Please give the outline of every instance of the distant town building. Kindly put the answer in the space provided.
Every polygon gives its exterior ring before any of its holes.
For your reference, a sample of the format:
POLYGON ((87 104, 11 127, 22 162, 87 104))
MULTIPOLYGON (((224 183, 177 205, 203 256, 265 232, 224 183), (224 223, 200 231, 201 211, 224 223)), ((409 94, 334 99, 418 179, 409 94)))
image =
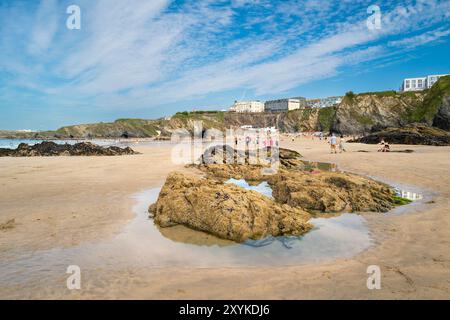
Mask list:
POLYGON ((266 133, 274 133, 278 132, 278 130, 277 128, 272 126, 273 127, 263 127, 265 128, 258 127, 256 128, 251 125, 244 125, 239 128, 245 130, 261 132, 266 133))
POLYGON ((267 101, 265 103, 265 111, 268 112, 283 112, 301 109, 306 107, 306 99, 303 97, 297 97, 293 98, 290 98, 282 99, 267 101))
POLYGON ((230 108, 230 112, 240 112, 238 113, 251 112, 255 113, 258 112, 264 112, 264 103, 260 101, 235 101, 235 103, 230 108))
POLYGON ((332 96, 334 97, 330 97, 318 99, 310 99, 306 100, 306 106, 309 108, 321 108, 333 106, 341 103, 342 101, 342 97, 340 96, 332 96))
POLYGON ((412 78, 408 78, 404 79, 401 87, 401 91, 405 92, 410 91, 418 91, 431 88, 433 84, 437 82, 439 78, 447 75, 448 74, 444 74, 442 75, 431 75, 424 77, 412 78))

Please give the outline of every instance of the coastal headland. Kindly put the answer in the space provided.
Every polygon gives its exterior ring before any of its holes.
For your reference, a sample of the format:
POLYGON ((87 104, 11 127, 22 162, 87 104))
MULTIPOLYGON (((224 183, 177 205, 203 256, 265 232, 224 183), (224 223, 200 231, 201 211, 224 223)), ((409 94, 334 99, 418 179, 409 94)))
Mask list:
MULTIPOLYGON (((229 128, 238 128, 251 125, 256 128, 275 127, 284 133, 313 132, 333 132, 346 135, 359 136, 392 128, 401 128, 415 123, 448 131, 450 127, 450 76, 441 77, 430 89, 413 92, 401 92, 391 91, 359 93, 347 92, 340 103, 335 105, 321 108, 305 108, 284 112, 239 113, 235 112, 209 111, 179 112, 169 117, 152 120, 148 119, 119 119, 110 123, 81 124, 63 127, 53 131, 24 132, 20 131, 0 131, 0 138, 11 139, 118 139, 137 138, 152 138, 164 140, 169 139, 175 130, 184 128, 192 132, 195 121, 201 121, 205 130, 212 128, 222 130, 229 128)), ((415 139, 415 143, 421 143, 421 139, 415 139)))

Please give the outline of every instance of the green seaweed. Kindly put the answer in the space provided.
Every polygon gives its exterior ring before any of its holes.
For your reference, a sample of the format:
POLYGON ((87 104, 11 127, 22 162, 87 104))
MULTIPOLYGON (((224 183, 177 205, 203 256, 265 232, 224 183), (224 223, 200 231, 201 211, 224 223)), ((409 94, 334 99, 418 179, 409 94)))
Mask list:
POLYGON ((394 196, 393 197, 394 204, 398 206, 410 204, 413 201, 396 195, 394 196))

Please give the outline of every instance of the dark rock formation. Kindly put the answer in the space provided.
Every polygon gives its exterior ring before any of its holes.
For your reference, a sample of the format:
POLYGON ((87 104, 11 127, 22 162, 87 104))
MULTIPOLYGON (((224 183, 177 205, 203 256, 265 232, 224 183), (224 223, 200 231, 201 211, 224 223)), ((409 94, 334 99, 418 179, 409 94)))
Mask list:
POLYGON ((253 181, 262 180, 264 175, 268 173, 271 165, 270 158, 273 152, 278 152, 274 159, 279 159, 279 169, 297 169, 301 170, 305 166, 301 154, 295 151, 283 148, 275 149, 274 148, 262 149, 258 151, 239 151, 227 145, 222 145, 209 148, 204 152, 200 159, 200 164, 195 166, 202 171, 207 173, 211 177, 217 178, 222 180, 231 178, 248 180, 253 181), (254 160, 250 161, 250 157, 254 157, 254 160))
POLYGON ((127 155, 138 154, 129 147, 123 148, 113 146, 107 147, 102 147, 89 142, 78 143, 73 145, 67 144, 57 144, 53 142, 43 142, 38 144, 30 146, 30 145, 23 143, 19 145, 17 149, 0 149, 0 157, 10 156, 15 157, 24 157, 47 156, 108 156, 127 155))
POLYGON ((445 146, 450 145, 450 134, 449 132, 422 124, 414 124, 399 128, 389 128, 382 131, 373 133, 350 142, 357 142, 371 144, 377 144, 383 139, 387 142, 393 144, 420 145, 424 145, 445 146))
POLYGON ((254 191, 247 190, 234 185, 221 183, 211 179, 201 179, 184 175, 180 173, 172 173, 168 177, 156 203, 148 209, 154 218, 155 223, 161 227, 169 227, 181 224, 197 230, 204 231, 225 239, 242 242, 248 239, 260 239, 268 236, 295 235, 301 235, 313 227, 307 222, 311 216, 301 209, 276 203, 271 199, 254 191))
POLYGON ((449 131, 450 129, 450 96, 446 96, 442 99, 442 103, 438 110, 438 112, 435 116, 433 120, 433 126, 441 129, 449 131))
POLYGON ((205 165, 218 164, 235 164, 239 163, 244 164, 257 164, 266 165, 268 162, 266 157, 271 157, 278 158, 282 166, 287 167, 298 166, 301 162, 302 155, 296 151, 282 148, 262 148, 258 150, 238 150, 228 145, 219 145, 211 147, 204 151, 204 152, 199 160, 201 164, 205 165), (251 158, 256 159, 256 161, 252 162, 251 158))

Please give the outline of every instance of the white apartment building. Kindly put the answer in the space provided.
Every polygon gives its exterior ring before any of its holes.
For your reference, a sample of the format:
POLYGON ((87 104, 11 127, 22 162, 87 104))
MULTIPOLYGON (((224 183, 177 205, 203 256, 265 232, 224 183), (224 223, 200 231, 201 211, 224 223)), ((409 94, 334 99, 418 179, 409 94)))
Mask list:
POLYGON ((241 113, 250 112, 255 113, 260 112, 264 112, 264 103, 260 101, 235 101, 235 103, 230 108, 230 112, 237 112, 241 113))
POLYGON ((401 91, 405 92, 410 91, 418 91, 431 88, 433 84, 437 82, 440 77, 445 76, 447 75, 445 74, 441 75, 430 75, 425 77, 411 78, 407 78, 403 80, 403 85, 402 83, 401 91))
POLYGON ((267 101, 265 103, 265 111, 268 112, 284 112, 288 111, 297 110, 306 106, 306 99, 302 97, 295 97, 297 98, 292 98, 282 99, 267 101))
POLYGON ((342 97, 340 96, 334 96, 330 97, 317 99, 310 99, 306 100, 306 106, 309 108, 321 108, 333 106, 341 103, 342 101, 342 97))
POLYGON ((439 78, 445 76, 449 74, 444 74, 442 75, 433 75, 427 76, 427 87, 430 88, 437 82, 439 78))

